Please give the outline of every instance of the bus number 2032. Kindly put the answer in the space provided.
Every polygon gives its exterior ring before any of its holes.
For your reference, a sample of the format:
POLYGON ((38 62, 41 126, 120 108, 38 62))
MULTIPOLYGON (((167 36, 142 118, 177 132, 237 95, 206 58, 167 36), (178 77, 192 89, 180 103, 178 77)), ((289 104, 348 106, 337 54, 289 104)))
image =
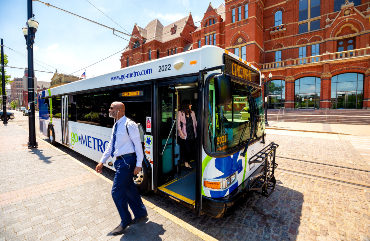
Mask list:
POLYGON ((159 72, 163 72, 166 71, 171 70, 171 64, 169 64, 165 65, 159 66, 159 72))

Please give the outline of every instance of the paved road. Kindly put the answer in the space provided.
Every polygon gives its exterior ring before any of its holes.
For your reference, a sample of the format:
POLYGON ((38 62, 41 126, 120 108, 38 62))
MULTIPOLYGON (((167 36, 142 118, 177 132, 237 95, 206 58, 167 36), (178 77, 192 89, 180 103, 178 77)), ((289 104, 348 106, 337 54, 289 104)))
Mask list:
MULTIPOLYGON (((278 181, 275 192, 268 199, 253 193, 227 213, 223 219, 215 219, 205 215, 199 218, 188 209, 167 198, 152 194, 144 197, 145 201, 154 205, 147 224, 151 222, 155 230, 163 228, 163 236, 157 233, 152 239, 181 239, 191 234, 188 227, 193 227, 211 237, 221 240, 357 240, 370 241, 370 190, 368 186, 370 178, 370 165, 367 158, 356 146, 356 137, 352 136, 352 141, 344 138, 340 135, 269 130, 268 141, 274 141, 280 145, 277 155, 278 169, 276 176, 278 181), (157 212, 158 208, 172 214, 176 220, 184 221, 184 234, 178 234, 167 230, 166 222, 179 226, 157 212)), ((16 234, 26 230, 18 223, 25 221, 38 224, 36 216, 27 216, 31 213, 45 216, 46 220, 41 217, 36 229, 31 233, 37 233, 36 237, 40 237, 48 231, 42 229, 43 225, 48 225, 49 218, 56 220, 54 212, 60 212, 71 219, 73 224, 65 218, 64 228, 73 226, 74 235, 65 238, 78 239, 76 231, 82 229, 94 239, 104 236, 111 227, 115 226, 117 215, 113 207, 109 192, 110 186, 100 179, 93 179, 92 175, 78 169, 72 176, 76 185, 59 189, 48 195, 29 198, 10 205, 5 211, 2 205, 2 217, 4 213, 10 217, 9 222, 0 217, 0 237, 4 231, 11 230, 16 234), (105 218, 104 225, 95 224, 94 228, 81 223, 86 222, 84 218, 91 220, 105 218), (86 195, 90 201, 86 210, 80 204, 86 195), (57 208, 62 197, 70 198, 61 208, 57 208), (30 205, 29 200, 41 203, 47 201, 45 205, 30 205), (74 205, 84 213, 74 211, 74 205), (97 232, 89 234, 87 230, 94 230, 97 232), (107 202, 100 202, 103 198, 107 202), (74 227, 74 223, 81 226, 74 227)), ((71 161, 62 154, 52 156, 46 150, 43 156, 49 158, 50 164, 42 163, 35 165, 18 165, 14 160, 14 156, 1 159, 7 170, 7 179, 1 180, 0 193, 17 192, 35 184, 35 180, 23 180, 17 177, 11 179, 17 170, 22 169, 21 176, 30 173, 42 173, 46 183, 51 183, 55 180, 61 180, 57 170, 50 174, 53 165, 60 167, 59 173, 68 173, 71 161), (10 179, 20 184, 10 186, 1 184, 10 179)), ((62 146, 56 147, 76 158, 80 163, 95 167, 94 162, 62 146)), ((8 147, 12 146, 14 152, 21 157, 22 152, 30 152, 10 143, 8 147)), ((16 116, 15 122, 27 129, 27 122, 16 116)), ((103 175, 111 180, 114 174, 111 170, 105 169, 103 175)), ((45 159, 35 152, 35 161, 45 159)), ((17 132, 13 132, 7 135, 17 135, 17 132)), ((5 153, 0 153, 3 158, 5 153)), ((58 233, 60 239, 62 234, 58 233)))

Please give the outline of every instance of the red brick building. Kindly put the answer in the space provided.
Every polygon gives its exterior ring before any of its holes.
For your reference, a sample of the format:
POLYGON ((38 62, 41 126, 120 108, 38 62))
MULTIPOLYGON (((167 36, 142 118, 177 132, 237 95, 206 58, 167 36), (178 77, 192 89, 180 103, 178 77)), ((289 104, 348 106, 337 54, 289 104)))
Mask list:
POLYGON ((191 15, 165 27, 157 19, 150 22, 144 29, 135 25, 132 34, 135 38, 131 38, 129 48, 121 55, 121 68, 131 65, 185 51, 189 51, 208 44, 227 49, 259 68, 265 76, 272 74, 272 79, 265 78, 269 81, 269 108, 312 108, 355 109, 370 108, 370 21, 370 0, 364 0, 296 0, 226 0, 224 4, 215 9, 210 3, 198 27, 195 26, 191 15))

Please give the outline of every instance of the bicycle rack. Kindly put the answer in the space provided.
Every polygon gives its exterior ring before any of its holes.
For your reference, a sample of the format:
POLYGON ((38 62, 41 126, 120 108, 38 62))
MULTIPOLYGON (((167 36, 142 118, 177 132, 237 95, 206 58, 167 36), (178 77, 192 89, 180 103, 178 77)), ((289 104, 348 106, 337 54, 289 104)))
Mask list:
POLYGON ((249 183, 249 191, 254 191, 262 195, 262 196, 269 197, 273 192, 275 190, 276 180, 274 176, 275 169, 277 168, 278 164, 275 162, 276 150, 279 146, 279 145, 272 142, 267 146, 255 155, 249 159, 249 164, 258 163, 262 163, 263 168, 263 172, 252 178, 249 183))

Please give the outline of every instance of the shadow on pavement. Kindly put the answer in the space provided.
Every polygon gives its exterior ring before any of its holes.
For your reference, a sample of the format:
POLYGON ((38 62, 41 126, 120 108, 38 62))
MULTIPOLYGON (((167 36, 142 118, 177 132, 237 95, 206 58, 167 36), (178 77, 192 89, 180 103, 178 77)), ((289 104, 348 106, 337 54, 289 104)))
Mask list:
POLYGON ((47 157, 43 154, 43 150, 35 149, 30 149, 32 154, 34 154, 38 156, 41 161, 42 159, 44 163, 49 164, 52 162, 48 160, 52 158, 53 157, 47 157))

